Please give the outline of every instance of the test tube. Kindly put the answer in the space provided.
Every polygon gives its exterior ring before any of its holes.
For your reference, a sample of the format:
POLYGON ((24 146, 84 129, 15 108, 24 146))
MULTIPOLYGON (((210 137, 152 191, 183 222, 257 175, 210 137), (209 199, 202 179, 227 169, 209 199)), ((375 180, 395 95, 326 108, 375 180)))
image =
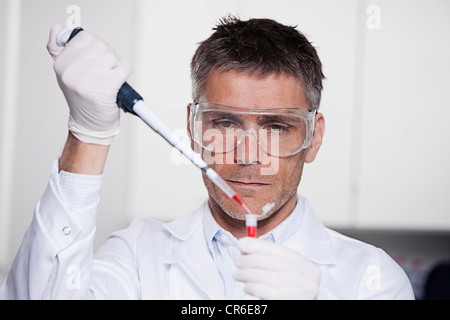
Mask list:
POLYGON ((246 214, 245 219, 246 217, 246 223, 247 237, 257 238, 257 215, 255 214, 246 214))

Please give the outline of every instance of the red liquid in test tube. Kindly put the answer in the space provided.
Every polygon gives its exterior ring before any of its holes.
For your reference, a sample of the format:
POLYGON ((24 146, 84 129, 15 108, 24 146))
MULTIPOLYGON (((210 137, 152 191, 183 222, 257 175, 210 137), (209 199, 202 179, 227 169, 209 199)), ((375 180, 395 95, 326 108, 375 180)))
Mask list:
POLYGON ((256 233, 257 229, 256 226, 247 226, 247 237, 257 238, 255 237, 257 237, 256 233))
POLYGON ((246 221, 247 237, 257 238, 257 215, 255 214, 246 214, 246 221))

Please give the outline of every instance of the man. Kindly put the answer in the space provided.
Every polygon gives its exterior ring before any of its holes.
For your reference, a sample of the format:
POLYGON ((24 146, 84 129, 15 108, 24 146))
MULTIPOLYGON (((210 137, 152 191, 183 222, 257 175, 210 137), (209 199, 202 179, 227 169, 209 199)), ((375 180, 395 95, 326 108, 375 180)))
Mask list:
POLYGON ((58 81, 70 108, 69 135, 60 159, 54 163, 49 184, 35 211, 34 217, 11 269, 0 287, 0 298, 19 299, 67 298, 130 299, 242 299, 251 298, 274 299, 412 299, 413 295, 409 281, 399 266, 382 250, 344 236, 326 228, 318 221, 307 201, 297 194, 304 163, 315 159, 324 135, 324 116, 318 112, 323 78, 321 63, 314 48, 303 35, 295 29, 268 19, 254 19, 243 21, 230 17, 221 21, 210 38, 201 43, 192 60, 193 103, 188 105, 188 130, 193 148, 226 180, 253 212, 259 213, 258 240, 245 237, 245 212, 204 176, 204 182, 210 198, 201 208, 168 224, 136 218, 127 229, 114 233, 94 256, 92 246, 95 229, 95 217, 104 166, 109 148, 119 128, 119 110, 116 104, 116 93, 129 76, 131 68, 128 63, 121 60, 107 44, 87 31, 80 32, 65 48, 56 46, 56 37, 62 27, 56 25, 51 31, 48 49, 55 61, 54 66, 58 81), (261 213, 266 204, 270 204, 268 211, 261 213))

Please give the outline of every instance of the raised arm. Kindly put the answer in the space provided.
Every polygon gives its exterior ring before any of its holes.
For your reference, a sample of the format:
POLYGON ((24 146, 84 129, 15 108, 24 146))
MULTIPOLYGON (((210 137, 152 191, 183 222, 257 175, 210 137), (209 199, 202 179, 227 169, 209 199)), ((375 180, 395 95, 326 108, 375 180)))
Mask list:
POLYGON ((106 162, 107 156, 110 146, 101 145, 86 143, 78 140, 70 131, 64 148, 59 163, 59 170, 80 174, 95 175, 102 174, 106 162))
MULTIPOLYGON (((95 266, 93 255, 93 241, 96 227, 96 214, 104 166, 110 146, 119 130, 120 111, 116 103, 117 92, 131 72, 130 64, 120 59, 109 45, 93 34, 84 30, 64 47, 57 46, 56 38, 62 27, 58 25, 52 28, 47 48, 54 60, 54 67, 58 83, 67 101, 70 111, 68 124, 69 134, 62 154, 59 160, 54 162, 49 183, 41 199, 36 206, 32 222, 27 231, 10 271, 0 285, 0 299, 70 299, 108 297, 108 292, 96 292, 92 289, 95 266)), ((129 289, 119 287, 125 292, 134 292, 133 288, 129 289)), ((107 283, 114 284, 114 276, 111 272, 113 279, 107 283)), ((117 269, 119 274, 123 273, 119 265, 117 269)))

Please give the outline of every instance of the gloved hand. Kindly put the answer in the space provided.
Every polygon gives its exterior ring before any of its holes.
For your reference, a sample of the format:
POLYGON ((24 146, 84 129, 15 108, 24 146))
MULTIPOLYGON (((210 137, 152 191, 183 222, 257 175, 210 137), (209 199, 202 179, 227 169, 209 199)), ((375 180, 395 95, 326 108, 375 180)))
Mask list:
POLYGON ((249 294, 262 299, 315 299, 318 293, 320 278, 320 271, 316 265, 298 253, 282 245, 258 239, 245 237, 238 240, 238 246, 242 252, 242 255, 235 259, 235 265, 239 268, 233 275, 234 279, 243 282, 245 291, 249 294))
POLYGON ((84 142, 105 145, 109 145, 113 142, 114 136, 120 131, 120 111, 116 103, 118 91, 131 73, 131 63, 120 59, 109 45, 93 34, 87 31, 80 32, 64 47, 59 47, 56 42, 56 37, 63 27, 56 24, 51 30, 47 48, 50 54, 55 59, 54 67, 59 85, 64 94, 70 108, 69 129, 76 138, 84 142))

